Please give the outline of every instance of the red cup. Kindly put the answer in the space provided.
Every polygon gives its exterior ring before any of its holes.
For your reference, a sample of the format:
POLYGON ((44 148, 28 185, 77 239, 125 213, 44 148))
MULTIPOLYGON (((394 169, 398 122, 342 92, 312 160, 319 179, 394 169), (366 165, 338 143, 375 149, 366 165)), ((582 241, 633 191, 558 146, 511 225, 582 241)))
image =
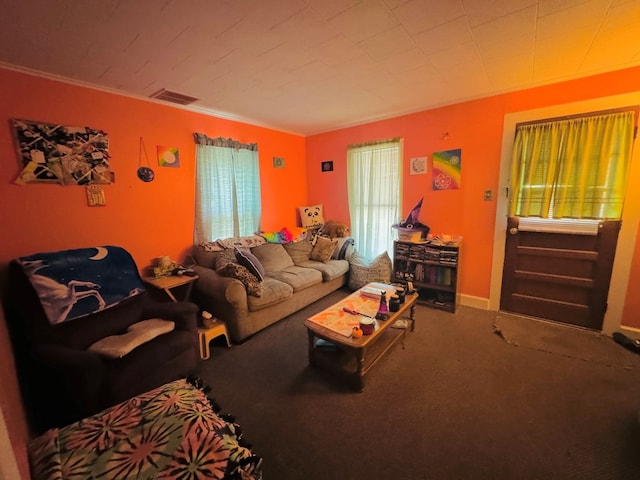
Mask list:
POLYGON ((367 317, 363 317, 360 321, 360 327, 363 333, 363 335, 370 335, 374 332, 375 326, 375 320, 367 317))

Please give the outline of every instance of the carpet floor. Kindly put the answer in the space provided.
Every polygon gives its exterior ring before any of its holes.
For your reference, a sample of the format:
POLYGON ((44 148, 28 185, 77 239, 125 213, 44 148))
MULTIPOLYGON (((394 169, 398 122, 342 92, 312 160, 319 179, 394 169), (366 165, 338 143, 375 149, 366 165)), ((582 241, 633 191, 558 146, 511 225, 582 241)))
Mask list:
POLYGON ((539 322, 523 319, 511 322, 495 312, 462 307, 454 314, 417 306, 415 332, 408 332, 404 348, 398 344, 367 374, 363 393, 353 392, 340 378, 308 366, 305 319, 348 294, 340 290, 255 335, 246 342, 227 348, 222 338, 211 342, 212 357, 201 364, 201 376, 212 388, 210 394, 226 411, 234 415, 257 454, 264 458, 263 467, 265 480, 514 479, 640 479, 640 429, 637 418, 640 407, 640 356, 603 337, 595 347, 592 333, 564 327, 550 334, 541 334, 539 322), (597 348, 604 349, 597 355, 585 354, 597 348))

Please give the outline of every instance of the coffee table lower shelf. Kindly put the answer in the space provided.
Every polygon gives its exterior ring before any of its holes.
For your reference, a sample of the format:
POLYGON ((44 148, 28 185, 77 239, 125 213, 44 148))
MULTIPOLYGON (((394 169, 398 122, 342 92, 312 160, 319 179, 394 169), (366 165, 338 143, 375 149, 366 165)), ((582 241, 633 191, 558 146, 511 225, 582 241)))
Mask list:
POLYGON ((315 346, 316 339, 330 340, 308 330, 309 345, 308 349, 310 366, 316 367, 335 372, 346 377, 355 390, 362 392, 364 388, 364 376, 378 361, 388 351, 400 340, 404 349, 404 337, 409 329, 408 325, 405 329, 387 328, 376 342, 364 348, 343 348, 339 345, 335 345, 335 349, 315 346))

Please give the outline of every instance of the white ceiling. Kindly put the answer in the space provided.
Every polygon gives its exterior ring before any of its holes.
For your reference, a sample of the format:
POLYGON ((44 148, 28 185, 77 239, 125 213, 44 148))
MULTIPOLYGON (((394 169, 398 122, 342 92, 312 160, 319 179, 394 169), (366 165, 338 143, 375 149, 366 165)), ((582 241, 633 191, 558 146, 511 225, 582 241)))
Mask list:
POLYGON ((200 99, 189 107, 223 117, 307 135, 490 95, 627 67, 640 64, 640 0, 55 0, 0 0, 3 21, 0 30, 0 63, 60 77, 75 82, 145 98, 163 88, 200 99))

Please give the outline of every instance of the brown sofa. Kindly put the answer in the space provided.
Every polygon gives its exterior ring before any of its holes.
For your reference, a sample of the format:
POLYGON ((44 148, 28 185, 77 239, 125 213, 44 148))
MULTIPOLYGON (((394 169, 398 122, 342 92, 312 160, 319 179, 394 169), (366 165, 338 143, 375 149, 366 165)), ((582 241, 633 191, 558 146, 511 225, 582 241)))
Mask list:
POLYGON ((312 303, 347 284, 349 272, 348 258, 352 249, 353 238, 342 238, 337 240, 337 245, 330 259, 324 262, 311 259, 313 245, 306 240, 287 244, 265 243, 251 247, 250 251, 259 261, 265 272, 261 284, 262 296, 248 295, 246 286, 239 279, 221 275, 215 270, 217 256, 223 253, 224 249, 211 249, 204 245, 194 246, 195 271, 199 277, 194 287, 193 298, 200 308, 209 312, 226 323, 231 338, 236 342, 242 342, 257 332, 312 303))

